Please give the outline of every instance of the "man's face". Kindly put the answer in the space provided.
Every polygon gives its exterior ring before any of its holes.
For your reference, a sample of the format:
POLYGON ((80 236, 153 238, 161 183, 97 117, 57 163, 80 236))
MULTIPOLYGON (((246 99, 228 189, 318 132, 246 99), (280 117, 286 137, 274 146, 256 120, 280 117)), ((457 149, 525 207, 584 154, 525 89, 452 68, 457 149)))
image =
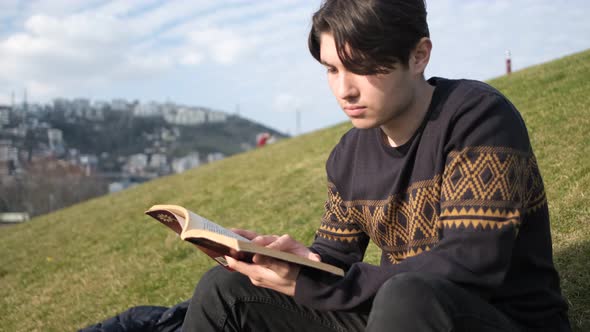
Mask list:
POLYGON ((347 70, 340 61, 332 34, 322 32, 320 46, 321 62, 326 66, 329 85, 338 102, 355 127, 360 128, 372 128, 380 126, 389 126, 396 127, 401 124, 396 121, 402 121, 403 117, 412 106, 415 100, 415 89, 416 77, 411 75, 411 71, 400 64, 393 70, 387 74, 365 75, 357 75, 347 70))

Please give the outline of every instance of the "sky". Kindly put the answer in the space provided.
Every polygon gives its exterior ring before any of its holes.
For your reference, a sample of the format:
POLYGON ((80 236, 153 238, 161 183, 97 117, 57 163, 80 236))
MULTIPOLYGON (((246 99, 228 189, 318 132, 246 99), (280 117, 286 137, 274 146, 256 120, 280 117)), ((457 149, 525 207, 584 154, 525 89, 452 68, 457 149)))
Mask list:
MULTIPOLYGON (((56 97, 107 100, 119 98, 130 100, 165 102, 207 107, 240 115, 291 135, 309 132, 346 121, 327 85, 325 69, 310 56, 306 43, 312 13, 320 7, 320 0, 148 0, 108 1, 86 0, 42 0, 32 1, 0 0, 0 104, 10 104, 13 94, 17 103, 22 102, 25 92, 29 102, 49 103, 56 97), (301 120, 297 127, 297 112, 301 120)), ((510 49, 514 71, 590 48, 590 21, 586 17, 590 9, 590 0, 429 0, 427 7, 433 49, 426 76, 487 80, 505 74, 505 52, 510 49)))

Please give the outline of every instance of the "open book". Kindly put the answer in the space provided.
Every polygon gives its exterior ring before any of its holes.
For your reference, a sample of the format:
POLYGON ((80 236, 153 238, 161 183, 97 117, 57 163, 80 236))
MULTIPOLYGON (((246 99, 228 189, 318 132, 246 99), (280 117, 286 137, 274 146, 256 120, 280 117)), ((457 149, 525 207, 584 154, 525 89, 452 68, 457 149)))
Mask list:
POLYGON ((243 237, 178 205, 154 205, 144 213, 154 218, 177 233, 181 239, 192 243, 220 264, 227 267, 227 263, 224 256, 230 256, 243 261, 251 261, 253 254, 260 254, 296 264, 307 266, 332 273, 340 276, 344 275, 343 269, 324 263, 311 260, 294 254, 273 249, 258 245, 243 237))

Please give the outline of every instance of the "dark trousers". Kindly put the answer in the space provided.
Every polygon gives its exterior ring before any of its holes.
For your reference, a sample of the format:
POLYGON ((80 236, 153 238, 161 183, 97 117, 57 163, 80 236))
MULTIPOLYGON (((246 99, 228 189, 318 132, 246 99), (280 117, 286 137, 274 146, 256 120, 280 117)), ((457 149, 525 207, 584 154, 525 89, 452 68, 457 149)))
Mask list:
POLYGON ((414 273, 401 274, 390 279, 381 288, 375 298, 370 313, 331 311, 320 311, 299 305, 291 297, 277 292, 252 285, 248 278, 236 272, 230 272, 218 266, 207 272, 198 284, 189 306, 182 329, 187 332, 230 331, 401 331, 483 331, 520 331, 518 327, 494 307, 477 296, 450 282, 436 277, 414 273))

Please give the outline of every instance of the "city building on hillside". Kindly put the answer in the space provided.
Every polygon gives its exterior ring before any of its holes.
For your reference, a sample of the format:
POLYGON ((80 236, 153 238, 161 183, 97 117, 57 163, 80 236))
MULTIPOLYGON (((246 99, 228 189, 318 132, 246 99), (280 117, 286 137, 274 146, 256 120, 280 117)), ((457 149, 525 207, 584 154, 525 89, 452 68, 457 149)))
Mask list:
POLYGON ((160 135, 161 139, 166 142, 172 142, 176 141, 179 136, 180 138, 180 131, 177 127, 173 127, 172 130, 166 129, 168 128, 163 128, 160 135))
POLYGON ((126 179, 127 180, 118 181, 110 183, 108 186, 109 193, 113 193, 121 191, 137 185, 139 184, 131 181, 126 179))
POLYGON ((0 105, 0 128, 2 127, 10 124, 10 119, 11 107, 7 106, 0 105))
POLYGON ((73 99, 71 103, 73 107, 77 113, 82 114, 82 112, 88 109, 90 109, 90 100, 85 98, 75 98, 77 99, 73 99))
POLYGON ((213 153, 209 153, 207 156, 207 162, 210 163, 219 160, 223 159, 225 156, 223 153, 219 152, 215 152, 213 153))
POLYGON ((80 167, 81 165, 84 169, 85 175, 88 176, 95 172, 98 167, 99 158, 95 155, 89 154, 83 154, 79 156, 80 163, 80 167))
POLYGON ((149 168, 150 167, 156 169, 160 169, 166 167, 167 165, 167 156, 163 154, 155 153, 150 156, 149 168))
POLYGON ((29 214, 25 212, 6 212, 4 213, 0 213, 0 223, 12 224, 21 223, 29 220, 30 218, 29 214))
POLYGON ((209 123, 213 123, 224 122, 227 120, 227 113, 218 111, 209 111, 207 115, 207 120, 209 123))
POLYGON ((64 98, 56 98, 54 99, 53 100, 53 106, 54 110, 65 110, 70 108, 70 104, 68 100, 64 98))
POLYGON ((34 113, 41 113, 43 109, 43 108, 40 104, 34 103, 32 104, 28 104, 26 108, 27 110, 27 112, 34 113))
POLYGON ((111 102, 111 109, 115 111, 121 111, 119 112, 127 111, 131 109, 131 104, 129 103, 124 99, 113 99, 111 102))
POLYGON ((123 171, 128 174, 135 175, 139 175, 145 173, 145 170, 148 165, 148 156, 145 154, 136 154, 129 156, 127 162, 123 166, 123 171))
POLYGON ((187 170, 200 166, 199 152, 195 152, 181 158, 174 158, 172 161, 172 169, 174 173, 181 173, 187 170))
POLYGON ((165 110, 164 115, 165 121, 171 124, 184 125, 196 125, 205 123, 207 120, 207 112, 203 109, 183 107, 180 107, 175 109, 169 110, 165 110))
POLYGON ((15 173, 19 167, 18 148, 14 146, 11 140, 0 140, 0 175, 5 176, 11 175, 15 173))
POLYGON ((54 150, 59 146, 63 146, 63 134, 61 130, 59 129, 53 128, 49 128, 47 131, 48 140, 49 148, 53 150, 54 150))
POLYGON ((103 109, 102 109, 91 107, 84 112, 84 118, 85 118, 91 121, 104 121, 104 114, 103 109))
POLYGON ((161 115, 162 111, 161 105, 157 103, 152 101, 153 102, 145 103, 138 103, 133 109, 133 115, 139 117, 151 117, 161 115))
POLYGON ((96 109, 104 110, 110 107, 110 103, 106 101, 102 101, 103 100, 99 101, 93 101, 92 103, 92 107, 96 109))
POLYGON ((18 150, 13 144, 11 140, 0 140, 0 161, 17 161, 18 159, 18 150))
POLYGON ((26 125, 21 123, 16 127, 8 128, 2 130, 7 134, 17 138, 24 138, 26 135, 28 128, 26 125))

